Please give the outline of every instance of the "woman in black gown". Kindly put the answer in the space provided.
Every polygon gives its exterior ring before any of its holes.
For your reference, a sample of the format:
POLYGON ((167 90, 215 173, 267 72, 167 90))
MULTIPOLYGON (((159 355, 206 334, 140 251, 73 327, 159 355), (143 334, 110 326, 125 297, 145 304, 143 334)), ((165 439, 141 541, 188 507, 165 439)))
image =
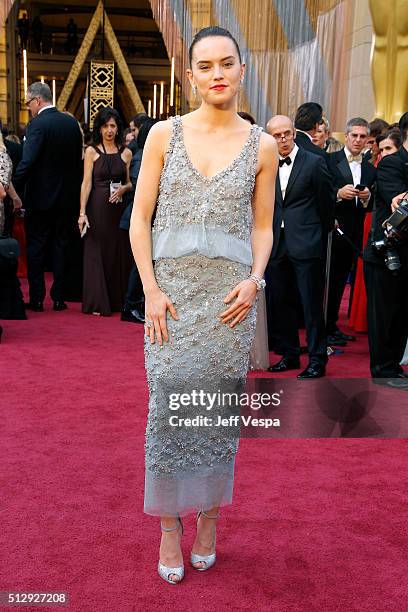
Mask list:
POLYGON ((120 219, 126 206, 123 202, 123 195, 132 188, 129 176, 129 168, 132 155, 129 149, 121 146, 123 130, 122 123, 117 111, 111 108, 103 108, 96 117, 94 124, 92 144, 86 149, 84 163, 84 177, 81 189, 81 201, 78 225, 81 232, 86 228, 84 248, 83 312, 108 316, 113 312, 121 310, 127 287, 128 276, 132 265, 132 259, 128 235, 119 228, 120 219))

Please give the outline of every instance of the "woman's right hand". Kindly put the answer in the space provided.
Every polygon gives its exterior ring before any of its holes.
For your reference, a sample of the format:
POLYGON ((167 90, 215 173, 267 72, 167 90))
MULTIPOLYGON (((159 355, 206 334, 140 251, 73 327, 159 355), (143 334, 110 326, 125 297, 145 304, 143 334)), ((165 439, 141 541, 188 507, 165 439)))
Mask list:
POLYGON ((84 215, 79 215, 78 220, 78 225, 79 231, 81 234, 83 230, 85 225, 88 224, 89 227, 89 222, 87 217, 86 214, 84 215))
POLYGON ((158 287, 146 293, 145 294, 145 333, 150 339, 151 344, 154 344, 156 337, 159 346, 163 346, 163 339, 168 343, 167 316, 167 309, 174 320, 178 320, 178 316, 175 308, 169 297, 158 287))

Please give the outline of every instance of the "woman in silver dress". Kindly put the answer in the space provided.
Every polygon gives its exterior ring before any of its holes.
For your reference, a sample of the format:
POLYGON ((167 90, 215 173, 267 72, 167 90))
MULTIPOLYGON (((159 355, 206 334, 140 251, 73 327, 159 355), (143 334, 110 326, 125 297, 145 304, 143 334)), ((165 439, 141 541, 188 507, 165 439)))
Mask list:
MULTIPOLYGON (((130 232, 132 247, 144 288, 146 317, 145 356, 150 397, 146 438, 145 513, 161 517, 162 536, 158 571, 172 585, 185 576, 180 541, 183 530, 180 516, 197 511, 197 531, 190 560, 195 569, 204 571, 215 563, 215 533, 219 507, 231 503, 237 438, 228 429, 216 426, 192 427, 180 425, 181 413, 173 403, 182 393, 221 388, 240 388, 246 377, 255 327, 257 290, 263 287, 263 276, 272 246, 272 218, 278 157, 275 142, 256 125, 251 126, 236 114, 237 98, 245 70, 237 43, 228 31, 214 26, 198 32, 191 45, 188 77, 195 94, 201 97, 201 107, 188 115, 157 123, 150 132, 146 143, 135 196, 130 232), (150 224, 155 210, 153 231, 150 224)), ((194 417, 199 413, 193 398, 190 406, 184 408, 183 416, 194 417)), ((222 407, 212 407, 211 415, 216 425, 216 408, 222 414, 222 407)), ((210 415, 207 407, 200 404, 204 414, 210 415)))

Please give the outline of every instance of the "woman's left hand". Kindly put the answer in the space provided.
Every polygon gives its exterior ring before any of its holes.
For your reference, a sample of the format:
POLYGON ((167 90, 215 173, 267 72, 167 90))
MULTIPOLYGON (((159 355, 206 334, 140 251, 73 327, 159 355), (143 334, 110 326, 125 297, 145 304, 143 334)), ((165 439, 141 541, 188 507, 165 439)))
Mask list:
POLYGON ((236 298, 233 304, 226 310, 220 314, 221 322, 228 324, 232 328, 245 319, 256 300, 257 288, 256 284, 251 280, 247 279, 238 284, 234 288, 225 298, 224 302, 228 304, 235 298, 236 298))
POLYGON ((125 192, 125 187, 123 186, 121 186, 110 196, 109 201, 110 203, 115 204, 120 200, 125 192))
POLYGON ((13 205, 13 212, 22 208, 22 202, 19 196, 16 196, 16 197, 12 199, 13 205))

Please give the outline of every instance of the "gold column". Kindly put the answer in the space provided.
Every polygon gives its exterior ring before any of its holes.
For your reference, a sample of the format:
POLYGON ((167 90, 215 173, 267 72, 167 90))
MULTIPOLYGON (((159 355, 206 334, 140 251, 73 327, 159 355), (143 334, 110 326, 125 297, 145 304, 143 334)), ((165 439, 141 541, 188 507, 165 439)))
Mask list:
POLYGON ((375 36, 372 57, 372 75, 376 106, 376 116, 382 118, 391 123, 398 121, 401 115, 408 110, 408 2, 404 0, 370 0, 370 8, 375 36))
MULTIPOLYGON (((191 17, 192 32, 193 36, 201 29, 211 25, 212 0, 188 0, 189 9, 191 17)), ((184 98, 188 103, 189 108, 183 108, 183 113, 197 109, 200 105, 201 101, 198 96, 194 96, 191 88, 186 78, 184 82, 187 89, 185 92, 184 98)))
POLYGON ((0 27, 0 117, 5 124, 8 120, 7 97, 8 92, 7 81, 7 56, 6 33, 6 28, 3 23, 0 27))

